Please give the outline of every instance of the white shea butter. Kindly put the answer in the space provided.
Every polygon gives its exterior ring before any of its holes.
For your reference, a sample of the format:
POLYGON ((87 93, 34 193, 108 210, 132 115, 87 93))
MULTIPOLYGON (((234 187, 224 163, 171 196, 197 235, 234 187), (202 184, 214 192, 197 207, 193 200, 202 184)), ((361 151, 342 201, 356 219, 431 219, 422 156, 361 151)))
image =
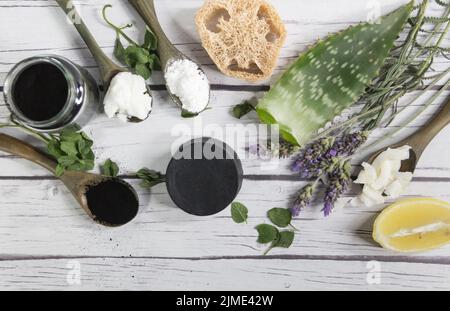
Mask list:
POLYGON ((210 89, 210 85, 206 76, 194 62, 186 59, 182 60, 177 60, 169 63, 166 69, 165 76, 166 82, 170 92, 177 96, 180 100, 182 104, 182 108, 187 111, 194 114, 199 113, 206 109, 209 103, 210 89))
POLYGON ((147 118, 152 109, 152 98, 148 93, 145 80, 140 76, 127 72, 123 72, 117 74, 112 80, 104 99, 104 107, 106 115, 110 118, 117 118, 124 122, 126 122, 133 117, 143 120, 147 118))
POLYGON ((373 205, 384 203, 388 198, 394 199, 399 197, 406 189, 412 180, 413 174, 409 172, 400 172, 401 161, 409 159, 411 146, 405 146, 395 149, 388 149, 382 153, 374 160, 373 164, 363 163, 363 169, 360 173, 355 183, 364 185, 362 194, 357 200, 369 207, 373 205))

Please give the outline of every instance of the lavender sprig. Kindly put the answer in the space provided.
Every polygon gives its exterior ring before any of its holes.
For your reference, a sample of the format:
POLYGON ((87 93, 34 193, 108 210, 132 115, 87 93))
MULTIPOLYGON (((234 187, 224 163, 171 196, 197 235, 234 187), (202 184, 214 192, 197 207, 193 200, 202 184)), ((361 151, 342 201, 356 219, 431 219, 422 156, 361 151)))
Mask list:
POLYGON ((356 132, 338 137, 335 141, 330 151, 332 151, 334 156, 345 157, 349 156, 354 154, 356 150, 360 148, 367 140, 370 132, 364 131, 362 132, 356 132))
POLYGON ((299 192, 299 193, 297 198, 294 203, 293 207, 290 210, 292 214, 293 217, 297 217, 303 209, 307 207, 310 203, 312 199, 314 190, 315 188, 315 184, 310 184, 306 186, 299 192))
POLYGON ((327 152, 333 144, 335 138, 323 138, 313 143, 301 151, 292 165, 291 170, 296 173, 299 173, 301 178, 318 178, 326 167, 327 163, 325 156, 327 152))
POLYGON ((332 172, 328 174, 328 187, 325 194, 324 201, 324 206, 323 210, 325 217, 329 216, 334 208, 336 202, 342 194, 346 192, 349 188, 351 180, 351 166, 348 161, 337 166, 332 172))
POLYGON ((307 186, 300 191, 299 195, 291 209, 292 214, 296 216, 311 202, 314 189, 318 181, 324 179, 327 189, 324 199, 324 206, 323 211, 326 217, 330 215, 338 198, 349 189, 351 178, 351 167, 347 160, 347 158, 353 155, 368 139, 368 132, 356 132, 335 137, 322 138, 300 151, 292 166, 292 171, 299 173, 300 177, 309 179, 313 178, 317 180, 312 184, 307 186))

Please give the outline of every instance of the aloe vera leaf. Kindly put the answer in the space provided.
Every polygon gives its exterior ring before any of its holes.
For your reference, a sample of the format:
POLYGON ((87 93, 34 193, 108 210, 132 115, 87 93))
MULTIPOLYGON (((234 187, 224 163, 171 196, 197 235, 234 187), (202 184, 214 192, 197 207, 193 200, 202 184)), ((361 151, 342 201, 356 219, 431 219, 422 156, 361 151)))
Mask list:
POLYGON ((300 146, 307 144, 314 135, 330 121, 339 115, 359 98, 370 83, 377 75, 411 13, 414 2, 412 2, 381 18, 378 23, 364 23, 351 27, 324 40, 320 41, 298 58, 295 62, 281 77, 260 101, 256 109, 261 121, 268 124, 278 124, 283 138, 292 143, 300 146))

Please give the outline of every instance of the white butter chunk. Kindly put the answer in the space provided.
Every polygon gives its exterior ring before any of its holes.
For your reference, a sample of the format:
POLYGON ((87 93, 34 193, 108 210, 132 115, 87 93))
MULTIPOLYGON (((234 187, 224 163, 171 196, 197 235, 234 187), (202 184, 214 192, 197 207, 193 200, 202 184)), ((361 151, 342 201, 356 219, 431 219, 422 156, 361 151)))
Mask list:
POLYGON ((381 204, 385 202, 385 197, 381 194, 383 194, 383 192, 379 190, 373 188, 369 185, 365 185, 363 191, 363 195, 377 204, 381 204))
POLYGON ((363 169, 360 173, 358 177, 355 181, 354 183, 361 184, 370 184, 374 182, 377 178, 377 172, 375 168, 371 165, 368 163, 364 162, 363 164, 362 162, 363 169))
POLYGON ((386 195, 390 196, 392 198, 397 198, 404 192, 404 188, 402 184, 399 180, 395 180, 386 187, 385 191, 384 191, 386 195))
POLYGON ((358 177, 355 183, 364 184, 363 191, 359 198, 366 206, 371 206, 384 203, 387 198, 397 198, 403 194, 412 180, 413 176, 412 172, 400 172, 401 164, 402 161, 409 159, 411 146, 403 146, 394 150, 389 148, 378 156, 374 161, 372 165, 365 163, 362 164, 363 168, 358 177))
POLYGON ((379 166, 379 168, 378 173, 379 173, 378 177, 370 186, 377 190, 383 190, 390 183, 391 183, 394 178, 393 169, 395 165, 395 162, 390 160, 384 160, 379 166))
POLYGON ((133 117, 143 120, 147 119, 148 116, 152 109, 152 98, 148 93, 145 80, 141 76, 133 74, 129 72, 120 72, 112 80, 104 99, 104 107, 105 113, 110 119, 115 117, 124 122, 126 122, 133 117))

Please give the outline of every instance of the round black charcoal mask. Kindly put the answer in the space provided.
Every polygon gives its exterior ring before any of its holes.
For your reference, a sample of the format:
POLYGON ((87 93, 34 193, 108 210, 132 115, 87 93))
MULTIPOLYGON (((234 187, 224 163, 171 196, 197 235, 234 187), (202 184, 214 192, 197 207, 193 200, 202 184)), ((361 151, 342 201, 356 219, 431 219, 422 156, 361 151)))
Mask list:
POLYGON ((169 194, 176 205, 187 213, 199 216, 209 216, 220 212, 233 202, 240 190, 242 183, 242 165, 237 155, 229 146, 222 142, 211 138, 202 138, 200 139, 195 139, 181 146, 178 152, 173 158, 168 167, 166 175, 167 181, 166 183, 169 194))

